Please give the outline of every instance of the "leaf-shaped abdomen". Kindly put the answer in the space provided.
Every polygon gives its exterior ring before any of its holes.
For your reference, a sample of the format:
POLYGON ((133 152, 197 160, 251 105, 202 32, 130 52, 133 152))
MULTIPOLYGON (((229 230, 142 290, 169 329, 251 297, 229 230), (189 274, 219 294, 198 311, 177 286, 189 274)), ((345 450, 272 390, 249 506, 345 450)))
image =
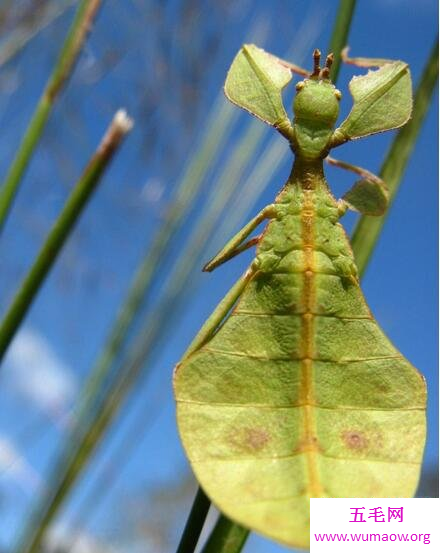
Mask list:
MULTIPOLYGON (((425 389, 422 377, 388 340, 370 314, 356 280, 338 273, 342 260, 352 260, 350 250, 341 226, 317 215, 318 210, 305 205, 302 221, 302 244, 293 239, 269 273, 258 272, 248 284, 235 308, 215 335, 177 369, 175 382, 179 429, 187 453, 200 484, 222 512, 243 525, 291 546, 307 546, 309 538, 309 498, 314 496, 345 497, 412 497, 417 486, 425 432, 425 389)), ((275 255, 273 249, 283 233, 298 227, 297 222, 280 219, 269 224, 257 255, 275 255)))

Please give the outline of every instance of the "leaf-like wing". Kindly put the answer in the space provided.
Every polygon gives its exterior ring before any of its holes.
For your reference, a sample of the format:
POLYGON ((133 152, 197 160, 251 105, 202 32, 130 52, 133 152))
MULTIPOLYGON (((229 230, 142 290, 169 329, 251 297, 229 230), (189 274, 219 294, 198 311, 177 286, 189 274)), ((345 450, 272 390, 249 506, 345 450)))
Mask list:
POLYGON ((343 197, 343 198, 350 208, 365 215, 382 215, 387 209, 389 198, 386 188, 378 182, 366 179, 360 179, 343 197))
POLYGON ((406 63, 399 61, 385 65, 376 71, 369 71, 367 75, 355 77, 350 81, 349 88, 354 100, 353 108, 348 116, 339 128, 335 132, 337 143, 400 127, 406 123, 410 117, 412 108, 412 93, 410 72, 406 63))
POLYGON ((291 70, 273 55, 269 54, 262 49, 252 44, 247 44, 242 47, 232 63, 228 73, 224 88, 226 96, 230 101, 271 125, 277 127, 290 124, 288 117, 283 105, 281 91, 290 81, 292 77, 291 70))

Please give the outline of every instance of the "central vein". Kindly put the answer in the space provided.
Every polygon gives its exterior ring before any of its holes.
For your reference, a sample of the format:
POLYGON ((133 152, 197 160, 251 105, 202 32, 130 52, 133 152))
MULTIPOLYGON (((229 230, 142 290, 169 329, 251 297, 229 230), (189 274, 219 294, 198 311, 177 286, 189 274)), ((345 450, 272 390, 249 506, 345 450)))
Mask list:
POLYGON ((304 406, 304 417, 305 431, 302 448, 306 456, 309 486, 308 491, 311 497, 320 497, 324 494, 320 482, 317 461, 318 446, 315 413, 313 366, 314 348, 314 318, 315 288, 314 253, 315 246, 314 225, 315 215, 314 190, 304 189, 304 193, 301 217, 302 244, 304 257, 303 290, 302 298, 303 310, 301 317, 301 390, 300 395, 301 401, 304 406))

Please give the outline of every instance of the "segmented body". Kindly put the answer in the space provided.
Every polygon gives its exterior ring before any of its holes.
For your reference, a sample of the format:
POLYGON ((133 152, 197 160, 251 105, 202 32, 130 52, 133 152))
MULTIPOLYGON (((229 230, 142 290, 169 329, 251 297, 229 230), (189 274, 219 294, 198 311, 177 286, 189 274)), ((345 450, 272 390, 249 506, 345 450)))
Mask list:
POLYGON ((243 524, 290 545, 307 546, 309 538, 309 497, 375 497, 412 496, 416 488, 424 439, 425 387, 420 375, 391 344, 371 315, 360 290, 351 248, 339 220, 338 204, 329 191, 322 169, 322 159, 307 163, 298 157, 291 176, 274 203, 276 216, 263 231, 250 271, 254 273, 232 311, 214 335, 177 368, 175 382, 180 434, 195 474, 208 495, 226 515, 243 524), (412 447, 401 440, 402 432, 413 434, 412 447))

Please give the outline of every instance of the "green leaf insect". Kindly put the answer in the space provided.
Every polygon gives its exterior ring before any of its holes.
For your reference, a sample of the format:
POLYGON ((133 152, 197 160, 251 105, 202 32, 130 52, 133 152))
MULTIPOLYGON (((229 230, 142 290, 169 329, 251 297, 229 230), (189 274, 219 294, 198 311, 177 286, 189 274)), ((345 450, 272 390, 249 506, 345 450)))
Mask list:
POLYGON ((264 208, 204 267, 208 272, 247 248, 257 246, 254 260, 209 318, 174 371, 178 426, 183 444, 198 481, 212 502, 231 520, 291 547, 309 546, 309 498, 413 497, 417 486, 425 439, 425 385, 423 377, 393 346, 374 319, 363 296, 351 247, 339 220, 348 208, 377 216, 385 211, 388 197, 384 183, 368 171, 327 157, 330 150, 344 142, 404 125, 410 116, 412 104, 410 75, 407 64, 398 61, 357 59, 350 62, 380 68, 352 79, 349 86, 355 103, 347 118, 335 129, 341 95, 329 79, 332 55, 321 70, 319 50, 314 52, 314 68, 311 74, 252 45, 244 45, 234 60, 224 84, 227 98, 277 129, 289 142, 295 157, 290 176, 272 204, 264 208), (324 160, 355 172, 362 177, 341 200, 335 200, 324 177, 324 160), (280 95, 294 72, 307 77, 296 85, 293 122, 289 121, 280 95), (270 221, 260 235, 247 239, 264 220, 270 221))

